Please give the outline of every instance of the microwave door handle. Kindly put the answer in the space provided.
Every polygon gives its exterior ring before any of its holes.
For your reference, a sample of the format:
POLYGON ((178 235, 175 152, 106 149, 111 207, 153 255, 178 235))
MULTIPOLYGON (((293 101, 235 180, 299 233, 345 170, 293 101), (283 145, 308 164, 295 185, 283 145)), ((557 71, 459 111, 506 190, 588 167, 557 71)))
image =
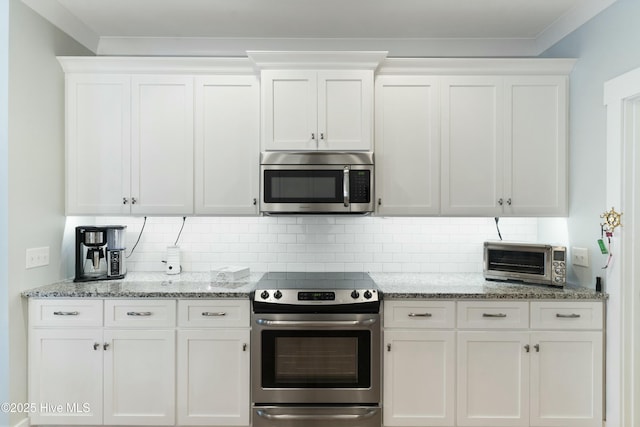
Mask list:
POLYGON ((349 202, 350 204, 349 197, 349 167, 345 165, 343 172, 343 189, 344 205, 345 207, 349 207, 349 202))

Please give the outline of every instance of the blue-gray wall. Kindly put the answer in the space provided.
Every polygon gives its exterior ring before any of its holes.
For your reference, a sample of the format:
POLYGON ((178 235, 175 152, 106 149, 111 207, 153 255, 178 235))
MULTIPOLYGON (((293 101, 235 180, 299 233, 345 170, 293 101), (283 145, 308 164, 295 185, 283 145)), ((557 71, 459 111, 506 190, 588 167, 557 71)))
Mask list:
MULTIPOLYGON (((8 43, 9 7, 8 0, 0 0, 0 402, 9 402, 9 355, 8 351, 9 339, 8 306, 8 268, 7 264, 8 256, 8 120, 8 43)), ((0 411, 0 426, 8 426, 9 415, 0 411)))
POLYGON ((570 243, 574 246, 590 248, 591 264, 589 268, 575 267, 571 269, 571 279, 579 281, 583 285, 593 287, 597 276, 605 276, 601 270, 607 259, 600 253, 597 243, 600 233, 600 215, 612 207, 606 205, 605 161, 606 157, 606 110, 603 104, 603 86, 605 82, 630 70, 640 67, 640 0, 619 0, 610 7, 542 54, 546 57, 568 57, 579 58, 570 77, 570 142, 569 146, 570 172, 570 211, 567 223, 570 243))

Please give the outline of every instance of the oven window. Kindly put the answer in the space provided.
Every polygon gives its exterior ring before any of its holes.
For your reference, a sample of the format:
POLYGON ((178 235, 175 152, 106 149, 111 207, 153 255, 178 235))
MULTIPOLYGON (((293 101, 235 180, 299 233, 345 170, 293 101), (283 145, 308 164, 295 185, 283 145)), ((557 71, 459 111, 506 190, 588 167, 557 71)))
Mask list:
POLYGON ((341 202, 343 197, 342 192, 343 170, 267 170, 264 172, 265 194, 265 202, 270 203, 334 203, 341 202))
POLYGON ((523 273, 545 276, 545 256, 544 252, 535 252, 504 250, 489 250, 488 255, 488 269, 495 271, 523 273))
POLYGON ((262 331, 262 379, 264 388, 368 388, 370 384, 370 331, 262 331))

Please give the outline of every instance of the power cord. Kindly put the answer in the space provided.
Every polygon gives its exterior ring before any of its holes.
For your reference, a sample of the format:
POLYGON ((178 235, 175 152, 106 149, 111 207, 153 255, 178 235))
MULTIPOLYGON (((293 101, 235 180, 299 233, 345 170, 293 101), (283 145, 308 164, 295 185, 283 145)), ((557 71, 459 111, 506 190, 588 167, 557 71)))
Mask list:
POLYGON ((495 217, 495 222, 498 235, 501 241, 503 240, 501 234, 499 226, 499 217, 495 217))
POLYGON ((140 240, 145 227, 147 221, 147 217, 145 215, 143 224, 136 242, 128 256, 126 256, 127 259, 131 257, 133 254, 140 240))

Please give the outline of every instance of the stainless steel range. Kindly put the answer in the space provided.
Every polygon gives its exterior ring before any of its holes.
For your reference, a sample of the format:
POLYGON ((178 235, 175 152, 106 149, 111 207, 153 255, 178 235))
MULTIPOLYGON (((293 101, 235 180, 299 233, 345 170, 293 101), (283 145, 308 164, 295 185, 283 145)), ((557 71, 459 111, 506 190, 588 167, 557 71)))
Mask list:
POLYGON ((303 421, 306 427, 334 426, 353 427, 381 427, 380 397, 381 391, 380 303, 382 296, 367 273, 266 273, 259 282, 252 296, 252 394, 254 427, 274 426, 285 427, 300 426, 303 421))

